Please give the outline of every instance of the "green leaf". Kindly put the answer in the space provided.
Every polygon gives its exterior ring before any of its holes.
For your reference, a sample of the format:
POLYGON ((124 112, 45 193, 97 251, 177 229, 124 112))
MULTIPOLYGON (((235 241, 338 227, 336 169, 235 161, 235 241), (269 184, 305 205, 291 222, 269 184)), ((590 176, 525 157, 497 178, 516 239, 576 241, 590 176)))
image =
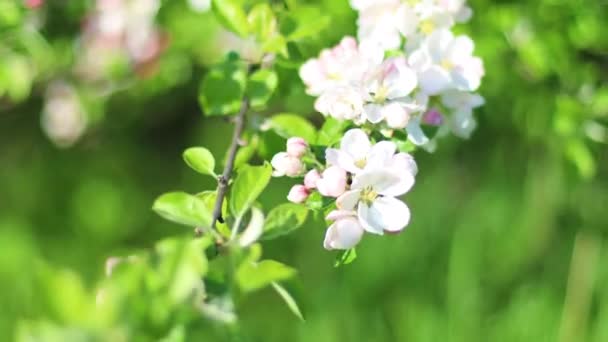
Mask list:
POLYGON ((217 176, 214 171, 215 165, 215 161, 214 157, 208 149, 201 147, 196 147, 192 148, 188 148, 183 154, 183 157, 187 165, 199 173, 213 176, 217 176))
POLYGON ((277 22, 275 16, 271 7, 266 3, 259 3, 252 8, 249 13, 247 18, 249 24, 250 30, 256 37, 260 42, 264 42, 268 40, 273 35, 277 32, 277 22))
POLYGON ((268 119, 268 126, 283 138, 288 138, 296 136, 304 139, 309 142, 312 142, 316 141, 316 129, 308 120, 296 114, 286 113, 281 113, 268 119))
POLYGON ((340 251, 337 255, 334 263, 334 267, 338 267, 349 264, 355 260, 357 256, 356 254, 356 250, 355 248, 351 248, 351 249, 340 251))
POLYGON ((265 40, 262 44, 262 50, 267 53, 277 53, 281 54, 285 58, 289 57, 289 53, 287 47, 287 41, 284 36, 280 35, 281 34, 277 34, 265 40))
POLYGON ((307 207, 311 210, 321 210, 323 207, 323 197, 320 193, 316 192, 313 192, 307 199, 305 203, 307 207))
MULTIPOLYGON (((204 202, 205 206, 209 213, 213 213, 214 208, 217 197, 217 191, 204 191, 195 195, 195 196, 204 202)), ((228 226, 224 223, 216 222, 216 228, 220 234, 227 238, 231 237, 230 236, 231 232, 228 226)), ((227 202, 224 198, 222 205, 222 217, 226 217, 227 211, 227 202)))
POLYGON ((293 297, 284 287, 277 283, 273 281, 272 285, 274 289, 284 301, 287 305, 291 312, 298 317, 301 321, 305 321, 302 313, 297 303, 293 297))
POLYGON ((285 35, 288 40, 297 40, 318 35, 322 31, 329 26, 330 18, 321 12, 320 8, 312 6, 301 6, 296 9, 292 10, 288 16, 282 20, 280 30, 285 35))
POLYGON ((195 196, 182 192, 173 192, 171 193, 164 194, 157 198, 153 206, 153 210, 165 219, 181 224, 194 227, 195 226, 210 226, 212 214, 206 206, 204 202, 195 196))
POLYGON ((296 274, 296 270, 279 262, 272 260, 264 260, 257 263, 248 262, 241 265, 237 271, 236 278, 240 289, 245 292, 253 291, 264 287, 274 282, 288 279, 292 277, 296 274))
POLYGON ((257 241, 263 233, 264 225, 264 215, 262 211, 256 207, 252 207, 251 216, 250 221, 248 225, 243 231, 239 238, 239 243, 241 247, 246 247, 251 245, 257 241))
POLYGON ((243 216, 266 187, 271 178, 272 168, 268 162, 261 166, 255 166, 245 165, 238 170, 237 176, 230 189, 229 206, 232 215, 236 218, 241 218, 243 216))
POLYGON ((246 37, 249 32, 249 24, 244 11, 239 1, 231 0, 212 0, 212 9, 218 19, 226 28, 242 37, 246 37))
POLYGON ((301 227, 306 220, 309 209, 304 206, 291 203, 286 203, 276 207, 269 212, 264 227, 264 233, 261 239, 273 239, 280 236, 288 234, 301 227))
POLYGON ((250 99, 251 105, 254 109, 259 109, 264 108, 276 89, 278 84, 278 78, 277 74, 274 70, 264 69, 260 69, 252 74, 249 79, 247 86, 247 93, 250 99))
POLYGON ((317 142, 318 145, 330 146, 335 144, 339 142, 343 135, 344 130, 345 131, 349 124, 347 121, 340 120, 330 117, 326 117, 323 125, 318 133, 317 142))
POLYGON ((232 60, 228 60, 212 68, 205 76, 202 82, 199 94, 199 101, 202 107, 204 114, 208 116, 228 115, 238 113, 245 92, 247 75, 245 66, 238 61, 232 60))

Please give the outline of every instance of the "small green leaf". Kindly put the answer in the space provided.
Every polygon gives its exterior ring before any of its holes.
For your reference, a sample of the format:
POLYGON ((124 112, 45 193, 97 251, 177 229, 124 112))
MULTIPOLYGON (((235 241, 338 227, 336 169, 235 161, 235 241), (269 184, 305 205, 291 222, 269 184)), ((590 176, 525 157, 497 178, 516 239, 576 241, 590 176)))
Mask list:
POLYGON ((311 210, 321 210, 323 207, 323 197, 320 193, 316 192, 313 192, 307 199, 305 203, 307 207, 311 210))
POLYGON ((347 121, 340 120, 330 117, 326 117, 323 125, 318 133, 317 142, 318 145, 330 146, 335 144, 339 142, 343 135, 343 133, 349 124, 347 121))
POLYGON ((297 303, 293 297, 284 287, 277 283, 273 281, 272 285, 274 289, 285 302, 292 313, 297 316, 300 320, 305 321, 302 312, 301 312, 297 303))
POLYGON ((274 70, 264 69, 260 69, 252 74, 249 79, 247 86, 247 93, 250 99, 251 106, 255 109, 260 109, 265 107, 278 85, 278 76, 274 70))
MULTIPOLYGON (((204 191, 195 195, 199 199, 203 201, 209 213, 213 213, 214 208, 217 197, 217 191, 204 191)), ((224 223, 216 222, 216 228, 220 234, 227 238, 231 237, 230 236, 231 232, 228 226, 224 223)), ((226 217, 227 211, 227 201, 224 199, 222 206, 222 217, 226 217)))
POLYGON ((289 53, 287 47, 287 41, 284 36, 280 35, 281 34, 277 34, 265 40, 262 44, 262 50, 267 53, 277 53, 281 54, 285 58, 289 57, 289 53))
POLYGON ((256 290, 264 287, 274 282, 288 279, 292 277, 296 274, 296 270, 279 262, 272 260, 263 260, 263 261, 256 263, 247 262, 240 266, 236 274, 236 278, 240 288, 245 292, 256 290))
POLYGON ((196 147, 192 148, 188 148, 183 154, 183 157, 187 165, 199 173, 213 176, 217 176, 214 171, 215 165, 215 161, 214 157, 208 149, 201 147, 196 147))
POLYGON ((355 260, 357 256, 356 254, 356 250, 355 248, 351 248, 351 249, 340 251, 337 255, 335 260, 334 267, 338 267, 349 264, 355 260))
POLYGON ((264 227, 263 239, 273 239, 280 236, 288 234, 301 227, 306 220, 309 209, 304 206, 291 203, 286 203, 276 207, 269 212, 264 227))
POLYGON ((229 201, 229 207, 232 214, 235 218, 241 218, 243 216, 266 187, 271 178, 272 168, 269 163, 265 163, 264 165, 256 166, 245 165, 239 169, 235 180, 231 186, 229 201))
POLYGON ((157 198, 153 206, 153 210, 165 219, 181 224, 194 227, 195 226, 209 226, 211 222, 211 213, 207 208, 204 202, 195 196, 182 192, 174 192, 170 193, 164 194, 157 198))
POLYGON ((238 112, 241 106, 242 99, 245 92, 247 75, 245 66, 238 61, 232 60, 228 60, 212 68, 205 76, 202 82, 199 94, 199 101, 203 109, 204 114, 208 116, 228 115, 233 114, 238 112))
POLYGON ((239 2, 234 0, 212 0, 212 9, 218 19, 226 28, 243 37, 247 36, 249 32, 249 25, 244 11, 239 2))
POLYGON ((269 127, 279 135, 284 138, 288 138, 296 136, 303 138, 308 142, 312 142, 316 141, 316 129, 308 120, 296 114, 286 113, 282 113, 271 117, 268 121, 269 127))
POLYGON ((276 33, 277 29, 277 22, 274 14, 269 4, 265 3, 259 3, 252 8, 249 13, 247 18, 249 24, 250 30, 256 37, 260 42, 264 42, 269 39, 272 35, 276 33))
POLYGON ((301 6, 296 9, 290 11, 289 15, 281 21, 281 32, 284 33, 288 40, 297 40, 318 35, 322 31, 328 27, 330 23, 330 18, 321 12, 320 8, 312 6, 301 6))

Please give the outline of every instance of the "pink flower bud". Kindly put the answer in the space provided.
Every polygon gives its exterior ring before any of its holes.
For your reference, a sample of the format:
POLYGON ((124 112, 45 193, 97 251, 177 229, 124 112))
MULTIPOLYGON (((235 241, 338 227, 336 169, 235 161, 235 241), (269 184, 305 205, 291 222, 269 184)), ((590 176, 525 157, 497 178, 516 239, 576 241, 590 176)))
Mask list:
POLYGON ((308 198, 309 194, 308 189, 303 185, 297 184, 299 185, 294 185, 290 190, 288 194, 287 198, 290 202, 297 203, 302 203, 308 198))
POLYGON ((430 109, 430 110, 426 112, 423 116, 422 120, 425 124, 435 126, 440 126, 443 122, 443 115, 436 109, 430 109))
POLYGON ((290 156, 299 158, 303 156, 306 152, 308 148, 308 144, 303 138, 297 137, 292 137, 287 140, 287 152, 290 156))
POLYGON ((319 173, 316 169, 312 169, 314 170, 311 170, 305 175, 304 180, 304 184, 307 189, 315 189, 317 186, 317 181, 321 179, 321 175, 319 173))
POLYGON ((35 9, 42 6, 44 4, 44 0, 25 0, 24 3, 27 8, 31 9, 35 9))
POLYGON ((319 192, 324 196, 333 197, 338 197, 344 193, 346 189, 346 184, 347 176, 345 170, 337 166, 331 166, 323 172, 321 179, 317 180, 316 184, 319 192))
POLYGON ((284 176, 292 177, 296 177, 300 175, 304 172, 304 165, 299 158, 291 156, 285 152, 281 152, 272 157, 271 164, 274 169, 273 176, 277 177, 284 176))

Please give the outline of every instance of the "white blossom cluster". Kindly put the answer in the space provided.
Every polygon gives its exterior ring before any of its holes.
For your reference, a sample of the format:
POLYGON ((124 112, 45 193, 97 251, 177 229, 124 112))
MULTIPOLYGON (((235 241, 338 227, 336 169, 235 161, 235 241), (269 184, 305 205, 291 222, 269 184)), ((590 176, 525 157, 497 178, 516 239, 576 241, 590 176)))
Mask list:
POLYGON ((469 137, 476 125, 472 110, 484 104, 484 99, 474 92, 479 88, 484 72, 483 61, 473 55, 474 42, 465 35, 455 36, 451 30, 455 24, 468 20, 473 13, 463 0, 351 0, 352 7, 358 11, 358 38, 344 37, 337 46, 321 51, 319 56, 304 63, 299 72, 308 94, 316 97, 315 109, 327 117, 348 121, 361 128, 350 129, 344 135, 338 148, 326 148, 324 163, 317 161, 302 138, 289 138, 286 152, 278 153, 272 160, 275 176, 304 177, 303 184, 295 185, 288 194, 288 201, 303 204, 314 191, 327 198, 335 198, 335 208, 325 217, 332 223, 327 230, 324 243, 326 249, 350 249, 361 240, 363 233, 379 234, 399 232, 409 224, 410 210, 399 198, 412 188, 418 170, 412 155, 398 151, 396 144, 390 140, 397 131, 404 131, 410 143, 432 151, 435 147, 437 138, 450 132, 461 137, 469 137), (374 143, 368 133, 377 132, 382 138, 374 143), (425 125, 435 130, 435 136, 425 134, 425 125))

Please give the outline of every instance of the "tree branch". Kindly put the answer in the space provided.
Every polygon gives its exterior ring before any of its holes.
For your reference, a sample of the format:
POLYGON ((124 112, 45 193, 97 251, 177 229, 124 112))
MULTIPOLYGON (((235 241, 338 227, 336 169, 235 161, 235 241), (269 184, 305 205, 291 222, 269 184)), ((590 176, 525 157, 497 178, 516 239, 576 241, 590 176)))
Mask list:
POLYGON ((217 221, 222 222, 222 205, 227 192, 229 183, 233 169, 240 138, 244 129, 245 123, 245 115, 249 109, 250 101, 246 95, 241 102, 241 107, 235 119, 235 124, 231 144, 229 148, 225 167, 222 174, 218 178, 217 196, 212 216, 211 229, 215 230, 217 221))

